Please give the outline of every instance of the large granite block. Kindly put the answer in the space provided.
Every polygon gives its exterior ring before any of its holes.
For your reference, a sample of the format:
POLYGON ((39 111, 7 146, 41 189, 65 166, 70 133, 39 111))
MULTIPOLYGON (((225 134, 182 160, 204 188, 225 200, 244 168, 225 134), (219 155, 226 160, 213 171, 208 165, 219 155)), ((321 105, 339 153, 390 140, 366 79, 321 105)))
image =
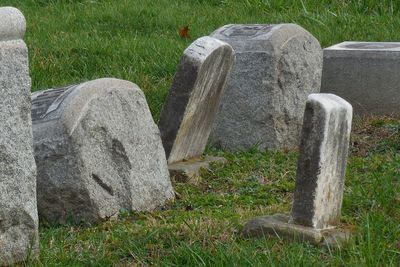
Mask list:
POLYGON ((169 176, 165 154, 158 129, 152 118, 143 93, 136 85, 127 81, 112 79, 99 79, 93 81, 61 88, 37 92, 32 95, 32 113, 35 157, 38 168, 38 201, 39 215, 48 221, 63 223, 69 219, 76 221, 84 221, 90 223, 117 215, 120 210, 136 211, 151 210, 161 206, 175 197, 169 176))
POLYGON ((38 219, 36 197, 36 167, 33 154, 32 143, 32 128, 30 110, 31 105, 30 98, 31 81, 29 76, 28 57, 28 51, 23 39, 25 31, 25 20, 23 15, 18 9, 3 6, 0 10, 0 123, 0 258, 0 265, 9 265, 26 260, 28 256, 35 257, 39 254, 38 235, 38 219))
POLYGON ((340 97, 332 94, 311 94, 308 98, 305 110, 297 171, 296 184, 292 209, 290 216, 278 214, 255 218, 247 223, 243 229, 246 236, 257 237, 269 235, 310 242, 316 244, 323 244, 331 246, 339 246, 349 238, 349 231, 339 227, 344 186, 345 174, 352 119, 352 106, 340 97))
POLYGON ((322 51, 318 41, 308 32, 296 24, 280 24, 276 25, 256 24, 232 24, 221 27, 210 35, 227 43, 233 47, 236 55, 236 60, 229 78, 226 91, 221 101, 219 112, 210 135, 210 143, 218 147, 231 150, 247 149, 255 146, 261 150, 268 149, 286 149, 297 148, 299 144, 304 106, 309 94, 319 92, 322 66, 322 51))
POLYGON ((335 94, 345 99, 353 105, 355 115, 399 115, 400 111, 399 107, 400 97, 400 42, 343 42, 327 48, 323 50, 324 57, 322 77, 321 92, 335 94))
POLYGON ((208 37, 202 37, 193 42, 184 52, 176 72, 173 83, 168 96, 164 105, 158 125, 160 130, 163 143, 168 160, 168 164, 200 156, 203 154, 208 138, 214 120, 219 106, 220 100, 225 88, 226 79, 230 71, 234 58, 233 49, 227 44, 214 38, 208 37))

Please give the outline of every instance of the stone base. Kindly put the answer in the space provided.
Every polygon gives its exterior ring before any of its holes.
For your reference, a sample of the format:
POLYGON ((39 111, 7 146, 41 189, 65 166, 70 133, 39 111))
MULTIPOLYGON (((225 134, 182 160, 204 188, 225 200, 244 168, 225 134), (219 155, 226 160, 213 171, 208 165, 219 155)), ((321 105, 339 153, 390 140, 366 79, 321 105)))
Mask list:
POLYGON ((308 242, 315 245, 320 245, 332 248, 340 248, 341 246, 349 241, 351 235, 349 230, 337 228, 319 230, 309 227, 289 223, 290 216, 287 214, 273 214, 275 215, 264 216, 255 218, 246 223, 243 229, 242 233, 244 237, 277 237, 293 241, 308 242))
POLYGON ((200 170, 203 168, 208 170, 210 163, 215 163, 224 164, 228 161, 222 157, 218 157, 206 156, 205 159, 194 158, 187 161, 177 162, 178 163, 169 164, 168 167, 170 174, 171 178, 176 182, 190 183, 194 183, 194 184, 199 182, 200 174, 200 170))

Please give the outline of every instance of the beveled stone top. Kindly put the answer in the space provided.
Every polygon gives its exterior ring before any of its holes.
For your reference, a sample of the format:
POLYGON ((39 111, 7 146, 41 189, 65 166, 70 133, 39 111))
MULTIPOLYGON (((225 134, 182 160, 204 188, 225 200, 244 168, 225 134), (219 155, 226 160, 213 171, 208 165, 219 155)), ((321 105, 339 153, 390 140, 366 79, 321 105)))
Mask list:
POLYGON ((400 51, 400 42, 364 42, 350 41, 346 41, 329 47, 324 49, 325 50, 350 50, 369 51, 400 51))
POLYGON ((270 32, 272 28, 277 25, 269 24, 230 24, 222 27, 217 30, 213 33, 211 35, 216 38, 240 38, 238 39, 247 38, 251 38, 262 37, 270 32))
POLYGON ((9 40, 22 39, 24 35, 26 27, 26 23, 24 15, 18 9, 11 7, 0 7, 0 41, 5 41, 9 40))

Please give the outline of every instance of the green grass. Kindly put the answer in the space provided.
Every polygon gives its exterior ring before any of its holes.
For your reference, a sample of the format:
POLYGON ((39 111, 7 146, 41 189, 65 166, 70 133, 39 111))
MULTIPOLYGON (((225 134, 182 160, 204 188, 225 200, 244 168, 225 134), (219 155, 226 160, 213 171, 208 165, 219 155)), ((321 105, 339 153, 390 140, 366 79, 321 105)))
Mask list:
MULTIPOLYGON (((197 185, 176 183, 177 200, 164 210, 147 213, 122 214, 118 219, 89 227, 76 225, 58 226, 40 225, 41 253, 39 260, 26 262, 26 266, 133 266, 137 265, 192 266, 400 266, 400 120, 385 118, 355 120, 348 167, 343 208, 343 222, 354 227, 354 237, 351 243, 342 249, 334 251, 299 243, 290 243, 280 240, 245 240, 239 234, 243 223, 254 216, 289 211, 294 184, 297 152, 272 152, 260 153, 253 150, 231 153, 209 149, 209 154, 225 156, 229 161, 225 167, 213 166, 212 170, 203 173, 203 181, 197 185)), ((153 116, 157 120, 182 52, 196 38, 207 35, 222 25, 230 23, 297 23, 312 33, 324 47, 346 40, 400 41, 400 5, 397 1, 359 0, 355 1, 335 0, 301 0, 295 1, 273 0, 193 0, 189 1, 157 0, 87 0, 0 0, 0 6, 11 5, 20 8, 27 18, 26 42, 29 48, 30 66, 33 90, 48 88, 103 77, 115 77, 136 82, 145 93, 153 116), (190 25, 191 40, 181 39, 176 32, 183 25, 190 25)))

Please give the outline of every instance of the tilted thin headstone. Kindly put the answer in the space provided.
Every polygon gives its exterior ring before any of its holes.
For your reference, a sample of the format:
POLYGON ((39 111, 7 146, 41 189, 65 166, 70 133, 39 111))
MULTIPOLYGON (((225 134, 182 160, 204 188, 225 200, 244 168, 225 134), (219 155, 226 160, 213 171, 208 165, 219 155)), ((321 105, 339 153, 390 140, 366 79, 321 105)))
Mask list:
POLYGON ((160 130, 163 143, 168 160, 168 164, 199 156, 203 154, 213 122, 219 106, 220 99, 224 91, 226 79, 230 71, 234 58, 233 49, 226 43, 210 37, 202 37, 193 42, 184 52, 177 70, 171 89, 164 105, 158 125, 160 130))
POLYGON ((399 115, 400 111, 399 107, 400 97, 400 42, 343 42, 324 49, 323 52, 324 57, 321 87, 321 92, 326 93, 332 93, 344 98, 353 106, 355 115, 399 115))
POLYGON ((211 34, 211 36, 228 43, 233 47, 236 55, 236 60, 228 80, 226 91, 221 101, 219 112, 213 126, 210 136, 210 143, 218 147, 231 150, 247 149, 255 146, 261 150, 268 149, 286 149, 297 148, 300 138, 304 106, 308 95, 319 92, 320 86, 322 63, 322 51, 318 41, 308 32, 296 24, 279 24, 275 25, 259 24, 232 24, 223 26, 211 34))
POLYGON ((352 119, 352 106, 342 98, 332 94, 311 94, 308 98, 305 111, 302 136, 297 171, 296 185, 292 210, 292 219, 294 223, 319 229, 323 229, 337 225, 340 220, 342 201, 344 188, 345 174, 350 136, 352 119))
POLYGON ((275 214, 255 218, 246 223, 243 229, 243 234, 248 237, 262 237, 266 235, 275 236, 329 246, 339 246, 349 240, 350 234, 349 230, 339 227, 344 186, 345 174, 352 119, 352 106, 342 98, 332 94, 311 94, 308 98, 305 109, 297 171, 296 186, 291 214, 275 214))
POLYGON ((32 113, 35 157, 38 168, 38 201, 39 215, 48 221, 63 223, 69 219, 91 223, 117 215, 120 210, 136 211, 151 210, 163 205, 174 198, 174 193, 168 172, 167 163, 158 128, 154 122, 142 91, 132 82, 114 79, 99 79, 93 81, 61 88, 37 92, 32 95, 32 113))
POLYGON ((28 57, 28 51, 23 39, 25 31, 25 18, 19 10, 11 7, 1 7, 0 12, 0 135, 0 266, 7 265, 26 260, 28 256, 37 257, 39 252, 38 227, 38 219, 36 197, 36 169, 32 146, 32 128, 30 110, 30 97, 31 81, 29 76, 28 57))

